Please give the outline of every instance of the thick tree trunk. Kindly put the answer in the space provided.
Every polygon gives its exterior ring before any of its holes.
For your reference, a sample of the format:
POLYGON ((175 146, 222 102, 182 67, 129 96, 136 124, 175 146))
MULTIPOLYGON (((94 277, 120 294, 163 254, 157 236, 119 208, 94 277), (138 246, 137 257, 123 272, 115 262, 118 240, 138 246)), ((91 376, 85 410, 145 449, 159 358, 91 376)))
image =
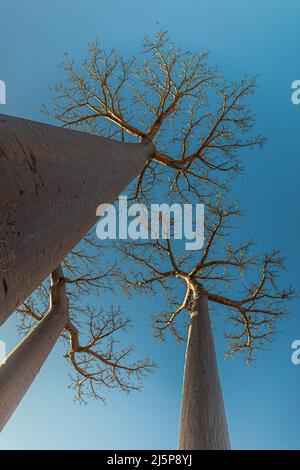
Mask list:
POLYGON ((207 304, 207 298, 203 289, 198 285, 192 285, 194 298, 186 350, 184 377, 181 411, 179 443, 179 450, 207 450, 230 449, 230 444, 227 424, 214 344, 207 304))
POLYGON ((19 344, 9 355, 4 363, 0 366, 0 432, 8 420, 15 410, 37 375, 43 364, 46 360, 60 334, 69 320, 68 313, 68 303, 65 291, 65 284, 62 280, 63 273, 61 269, 57 268, 51 276, 52 281, 51 290, 51 304, 48 312, 43 319, 19 344))
POLYGON ((96 207, 102 203, 111 203, 141 171, 146 161, 154 152, 154 146, 150 143, 137 144, 123 143, 90 135, 86 133, 56 127, 22 119, 0 115, 0 325, 35 289, 92 227, 96 220, 96 207))

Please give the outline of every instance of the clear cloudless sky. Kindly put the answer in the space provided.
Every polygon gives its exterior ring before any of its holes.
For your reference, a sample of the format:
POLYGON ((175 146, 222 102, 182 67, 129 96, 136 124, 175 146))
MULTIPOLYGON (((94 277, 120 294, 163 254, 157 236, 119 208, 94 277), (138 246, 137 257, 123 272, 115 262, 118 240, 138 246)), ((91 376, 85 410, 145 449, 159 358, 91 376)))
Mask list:
MULTIPOLYGON (((239 79, 244 73, 260 75, 258 94, 250 101, 257 118, 257 130, 269 139, 263 152, 252 152, 245 157, 246 176, 234 186, 245 212, 239 235, 241 240, 255 234, 261 249, 283 247, 287 256, 287 270, 283 277, 286 283, 299 287, 299 239, 300 107, 291 103, 291 82, 300 78, 300 0, 150 0, 110 0, 0 0, 0 78, 7 84, 7 104, 0 106, 0 112, 38 120, 47 120, 40 113, 41 105, 51 103, 49 85, 57 83, 62 77, 57 65, 66 50, 77 61, 84 57, 87 43, 98 37, 105 48, 115 47, 127 56, 138 55, 143 35, 156 31, 156 23, 167 30, 176 45, 196 52, 200 49, 211 50, 210 64, 219 66, 228 79, 239 79)), ((160 346, 150 336, 150 315, 154 310, 155 299, 140 300, 134 305, 117 296, 114 303, 122 303, 125 311, 133 314, 136 326, 130 333, 140 356, 151 351, 160 368, 146 380, 143 391, 129 396, 119 393, 105 393, 108 406, 95 402, 87 406, 80 406, 73 402, 73 393, 68 388, 69 365, 62 357, 63 347, 58 344, 24 399, 0 436, 0 449, 151 449, 176 448, 184 355, 184 349, 169 341, 160 346)), ((215 322, 215 339, 233 449, 300 449, 299 419, 300 366, 291 364, 291 342, 300 338, 299 300, 292 304, 293 316, 281 324, 281 330, 268 351, 260 352, 254 365, 248 366, 242 358, 224 361, 223 354, 226 346, 220 321, 215 322)), ((12 316, 0 330, 0 339, 5 340, 9 351, 19 340, 16 330, 16 317, 12 316)))

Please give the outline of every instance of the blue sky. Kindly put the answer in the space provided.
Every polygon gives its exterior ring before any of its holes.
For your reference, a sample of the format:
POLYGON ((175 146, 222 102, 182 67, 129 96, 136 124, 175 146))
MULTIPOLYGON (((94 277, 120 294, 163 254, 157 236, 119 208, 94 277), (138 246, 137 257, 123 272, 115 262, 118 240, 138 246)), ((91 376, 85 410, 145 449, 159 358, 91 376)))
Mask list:
MULTIPOLYGON (((245 160, 246 176, 234 186, 246 214, 240 228, 240 238, 255 234, 261 249, 283 247, 287 256, 287 269, 283 280, 299 288, 299 246, 299 137, 300 107, 291 104, 291 82, 300 78, 299 38, 300 34, 300 5, 298 0, 226 0, 187 0, 141 1, 63 0, 41 1, 1 0, 0 5, 0 78, 7 84, 7 104, 0 107, 0 112, 40 120, 46 120, 40 113, 41 105, 51 103, 50 86, 63 78, 57 65, 61 60, 61 53, 68 51, 74 60, 84 58, 87 43, 98 37, 105 48, 115 47, 128 56, 139 53, 142 36, 156 31, 156 23, 167 30, 176 45, 196 52, 200 49, 211 50, 210 63, 219 67, 228 79, 239 78, 246 73, 259 75, 259 92, 251 101, 251 107, 257 115, 257 130, 269 139, 264 151, 250 154, 245 160)), ((140 356, 150 351, 159 366, 158 371, 147 379, 143 391, 129 396, 118 393, 105 394, 108 406, 96 402, 84 407, 73 403, 73 394, 68 388, 68 365, 62 357, 62 347, 58 344, 35 382, 0 437, 0 449, 69 449, 176 448, 184 353, 184 349, 169 341, 160 347, 150 336, 150 317, 155 300, 140 301, 134 305, 126 301, 123 310, 133 313, 136 326, 130 334, 140 356)), ((292 304, 293 316, 281 325, 281 331, 269 350, 259 354, 255 363, 250 367, 239 357, 236 362, 223 360, 225 345, 220 321, 216 321, 215 336, 232 445, 236 449, 300 449, 299 422, 300 415, 299 406, 300 366, 293 366, 290 360, 292 340, 300 339, 299 300, 292 304)), ((19 340, 15 326, 16 320, 14 316, 0 330, 0 339, 5 339, 9 350, 19 340)), ((125 303, 121 297, 115 301, 125 303)))

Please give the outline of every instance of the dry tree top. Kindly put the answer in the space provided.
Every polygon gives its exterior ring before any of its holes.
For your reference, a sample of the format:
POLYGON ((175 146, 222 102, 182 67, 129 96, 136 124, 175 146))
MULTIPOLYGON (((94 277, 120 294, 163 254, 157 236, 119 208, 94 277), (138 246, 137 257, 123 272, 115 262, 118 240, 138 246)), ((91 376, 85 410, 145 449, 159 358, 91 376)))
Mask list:
POLYGON ((209 310, 215 308, 223 313, 229 325, 226 335, 228 346, 227 356, 243 351, 248 361, 252 360, 255 352, 263 348, 272 340, 278 321, 289 313, 287 302, 295 297, 295 290, 291 287, 281 288, 279 276, 284 267, 284 259, 279 249, 257 255, 254 241, 250 240, 244 243, 231 242, 233 230, 238 228, 241 214, 236 205, 230 205, 219 199, 214 205, 206 207, 204 243, 203 249, 195 251, 186 251, 183 243, 173 239, 142 240, 116 244, 115 248, 127 261, 131 261, 133 269, 127 266, 125 272, 118 271, 119 282, 124 290, 129 296, 135 293, 166 298, 167 310, 154 312, 154 334, 162 339, 168 330, 181 342, 184 338, 182 316, 189 318, 193 311, 194 302, 199 295, 206 295, 209 303, 209 310))
MULTIPOLYGON (((76 399, 85 404, 91 399, 104 400, 104 388, 121 390, 128 393, 141 388, 143 379, 146 375, 154 370, 155 366, 148 356, 142 360, 135 360, 131 358, 135 355, 133 345, 121 346, 120 342, 124 343, 124 335, 131 326, 131 320, 123 313, 121 308, 112 306, 105 311, 101 303, 105 292, 111 294, 114 289, 114 281, 116 274, 116 267, 112 264, 105 268, 102 265, 101 247, 92 240, 88 235, 63 261, 60 268, 61 278, 68 302, 68 310, 69 320, 61 335, 62 340, 65 346, 65 357, 72 367, 70 377, 71 382, 70 386, 74 391, 76 399)), ((18 329, 22 335, 26 334, 47 314, 54 292, 49 289, 50 279, 46 279, 33 294, 17 311, 19 315, 18 329)))
POLYGON ((208 65, 208 52, 193 53, 175 49, 166 32, 158 31, 153 38, 145 37, 142 49, 142 60, 124 58, 114 50, 107 54, 97 41, 88 47, 88 56, 80 65, 76 65, 66 53, 62 65, 66 80, 53 88, 55 95, 55 106, 51 111, 45 110, 47 114, 54 118, 63 126, 80 129, 98 135, 115 138, 124 141, 137 141, 152 140, 156 147, 156 153, 146 165, 134 190, 134 197, 144 198, 157 181, 164 183, 167 174, 169 178, 169 190, 190 199, 192 194, 200 198, 205 193, 225 188, 227 180, 233 175, 241 171, 240 152, 263 144, 264 138, 253 134, 254 118, 249 109, 247 100, 256 90, 255 79, 244 78, 238 82, 227 83, 218 70, 208 65))

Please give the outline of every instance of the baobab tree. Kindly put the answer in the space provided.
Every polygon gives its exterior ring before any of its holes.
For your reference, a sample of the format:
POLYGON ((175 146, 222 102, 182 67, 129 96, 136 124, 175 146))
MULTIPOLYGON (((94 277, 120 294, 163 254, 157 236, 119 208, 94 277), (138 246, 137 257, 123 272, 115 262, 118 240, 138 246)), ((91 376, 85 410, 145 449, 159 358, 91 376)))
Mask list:
POLYGON ((72 366, 71 387, 74 391, 76 400, 86 404, 91 398, 104 401, 104 388, 111 389, 115 388, 128 393, 141 388, 143 378, 154 369, 155 365, 149 358, 130 362, 130 356, 133 351, 132 346, 118 347, 120 336, 130 328, 130 319, 122 313, 121 308, 111 306, 107 312, 100 306, 90 300, 102 295, 105 290, 111 292, 115 275, 115 267, 110 265, 105 272, 100 266, 99 247, 86 236, 83 243, 70 253, 60 266, 53 271, 50 277, 50 291, 48 278, 43 282, 32 296, 28 298, 18 310, 20 319, 18 327, 24 338, 9 355, 0 367, 0 430, 2 429, 26 393, 59 338, 64 341, 66 349, 65 356, 72 366))
MULTIPOLYGON (((65 358, 72 364, 71 388, 75 391, 75 398, 85 404, 91 398, 103 400, 102 387, 117 388, 126 392, 139 389, 141 385, 143 376, 152 371, 155 366, 149 358, 142 360, 129 362, 130 355, 133 351, 132 346, 118 348, 118 336, 130 328, 131 323, 130 318, 123 313, 119 306, 111 306, 106 313, 101 305, 101 298, 105 292, 113 294, 117 267, 113 265, 108 265, 105 271, 103 267, 103 259, 100 246, 88 236, 63 260, 61 267, 63 271, 61 280, 65 286, 68 303, 68 321, 64 327, 59 333, 66 346, 65 358)), ((47 279, 38 289, 18 310, 20 320, 18 325, 20 333, 27 334, 42 320, 47 313, 49 306, 49 294, 48 290, 49 280, 47 279)))
POLYGON ((213 305, 225 315, 231 328, 226 334, 228 341, 228 350, 227 354, 231 356, 239 352, 244 353, 248 361, 252 360, 255 352, 270 342, 275 332, 277 321, 287 313, 286 301, 294 297, 294 288, 280 288, 277 275, 284 267, 284 260, 279 251, 274 250, 262 255, 255 254, 252 240, 236 246, 229 239, 235 225, 234 220, 241 215, 236 206, 222 203, 218 199, 214 205, 207 206, 205 225, 205 244, 203 250, 186 252, 178 241, 169 239, 141 240, 117 244, 115 248, 127 261, 131 261, 135 267, 119 274, 120 283, 128 295, 144 294, 164 297, 168 307, 164 312, 154 312, 154 325, 155 335, 161 339, 169 331, 180 342, 184 341, 186 335, 182 317, 188 318, 188 335, 186 351, 179 438, 179 449, 230 449, 230 444, 209 313, 213 305), (240 275, 244 281, 241 289, 240 275))
POLYGON ((61 267, 60 266, 51 273, 50 302, 49 309, 36 328, 28 334, 14 350, 9 355, 6 359, 5 363, 0 365, 0 432, 20 402, 33 381, 57 340, 61 332, 68 322, 68 300, 66 294, 66 289, 61 267))

